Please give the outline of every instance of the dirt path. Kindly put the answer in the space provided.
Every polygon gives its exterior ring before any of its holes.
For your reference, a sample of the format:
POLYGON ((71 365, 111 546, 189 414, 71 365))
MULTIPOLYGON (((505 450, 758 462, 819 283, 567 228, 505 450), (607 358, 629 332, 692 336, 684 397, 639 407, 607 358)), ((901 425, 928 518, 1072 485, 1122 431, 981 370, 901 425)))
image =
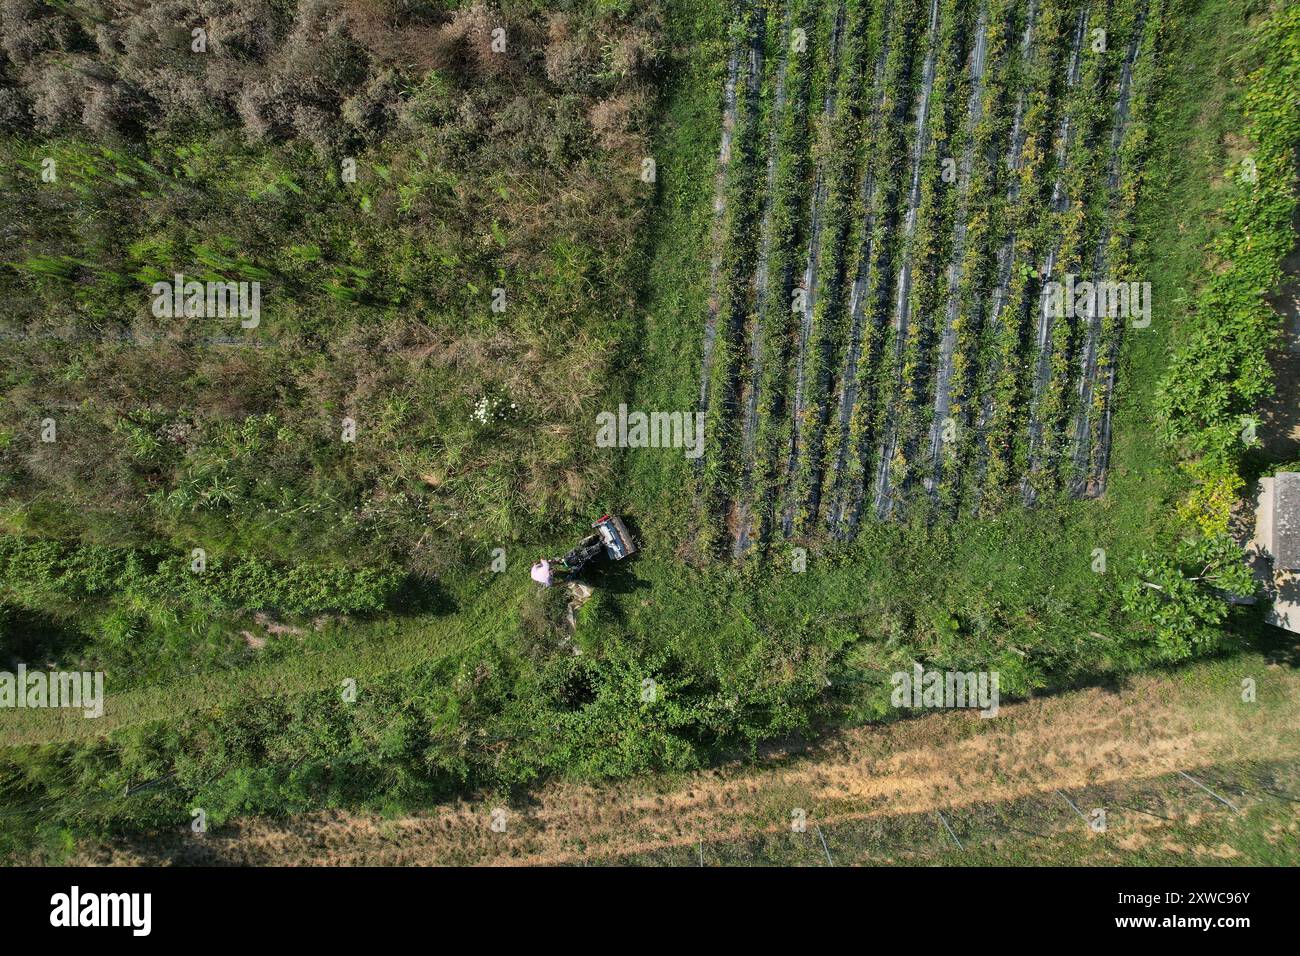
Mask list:
POLYGON ((344 865, 569 864, 734 838, 759 831, 788 829, 792 808, 806 808, 810 824, 921 812, 1029 797, 1053 791, 1134 781, 1229 760, 1300 758, 1296 711, 1300 703, 1300 673, 1273 664, 1254 676, 1280 706, 1241 703, 1238 679, 1212 681, 1143 677, 1119 692, 1091 689, 1003 707, 1000 717, 986 721, 969 712, 933 714, 887 727, 850 730, 803 754, 771 753, 752 766, 730 766, 669 779, 637 780, 603 786, 556 782, 537 791, 530 805, 506 808, 504 833, 491 829, 494 801, 462 802, 427 813, 393 819, 343 811, 314 813, 283 821, 244 820, 199 838, 179 830, 177 834, 83 851, 77 863, 200 863, 344 865))

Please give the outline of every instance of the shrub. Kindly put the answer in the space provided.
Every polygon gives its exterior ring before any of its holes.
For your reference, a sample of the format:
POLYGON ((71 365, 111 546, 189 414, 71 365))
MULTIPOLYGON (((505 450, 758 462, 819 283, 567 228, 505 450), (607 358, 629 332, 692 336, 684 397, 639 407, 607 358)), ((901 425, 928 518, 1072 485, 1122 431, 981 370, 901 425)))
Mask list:
POLYGON ((1153 634, 1155 645, 1153 659, 1163 661, 1175 661, 1218 650, 1232 639, 1223 627, 1230 613, 1229 596, 1246 597, 1254 594, 1256 587, 1250 570, 1244 563, 1241 551, 1229 537, 1223 536, 1181 544, 1172 557, 1143 555, 1140 577, 1126 582, 1123 592, 1124 609, 1153 634))
POLYGON ((359 568, 304 564, 288 566, 251 557, 230 559, 212 558, 201 575, 191 570, 191 557, 86 545, 69 545, 47 540, 33 540, 3 534, 0 538, 0 593, 8 593, 21 603, 40 610, 49 597, 74 602, 93 597, 132 606, 172 607, 184 610, 223 609, 229 612, 266 609, 297 615, 325 613, 374 613, 386 608, 404 582, 404 572, 390 566, 359 568))

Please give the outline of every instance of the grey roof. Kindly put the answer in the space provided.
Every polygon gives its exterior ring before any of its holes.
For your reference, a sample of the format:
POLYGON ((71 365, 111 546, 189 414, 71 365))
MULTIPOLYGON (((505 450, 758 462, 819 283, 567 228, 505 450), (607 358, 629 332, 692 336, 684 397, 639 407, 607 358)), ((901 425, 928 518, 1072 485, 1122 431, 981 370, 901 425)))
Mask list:
POLYGON ((1300 570, 1300 473, 1284 472, 1276 474, 1274 482, 1271 550, 1275 569, 1300 570))

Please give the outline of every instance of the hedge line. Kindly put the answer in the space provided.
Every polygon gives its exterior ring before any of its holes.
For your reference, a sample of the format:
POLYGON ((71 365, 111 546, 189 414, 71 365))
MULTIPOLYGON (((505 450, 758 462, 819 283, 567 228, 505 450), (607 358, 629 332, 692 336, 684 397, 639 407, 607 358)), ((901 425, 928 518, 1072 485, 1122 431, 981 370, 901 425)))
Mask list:
POLYGON ((1300 139, 1300 6, 1292 6, 1272 16, 1259 27, 1252 61, 1260 65, 1250 76, 1244 96, 1244 112, 1254 153, 1243 159, 1233 179, 1224 213, 1227 226, 1210 247, 1211 269, 1196 299, 1188 327, 1158 390, 1158 409, 1167 423, 1167 440, 1184 455, 1183 466, 1194 482, 1194 490, 1179 510, 1208 536, 1226 533, 1230 509, 1240 490, 1246 416, 1275 389, 1267 354, 1278 338, 1280 319, 1264 297, 1282 281, 1280 262, 1296 242, 1292 224, 1296 208, 1296 152, 1300 139))

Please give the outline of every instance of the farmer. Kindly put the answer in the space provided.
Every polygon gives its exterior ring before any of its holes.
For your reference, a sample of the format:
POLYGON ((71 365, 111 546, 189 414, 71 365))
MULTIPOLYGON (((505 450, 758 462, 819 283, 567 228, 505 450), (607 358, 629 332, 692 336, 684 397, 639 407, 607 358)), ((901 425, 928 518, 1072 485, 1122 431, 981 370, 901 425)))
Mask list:
POLYGON ((542 587, 546 588, 551 585, 552 577, 552 573, 550 565, 550 560, 543 558, 530 567, 530 575, 534 581, 538 582, 542 587))

